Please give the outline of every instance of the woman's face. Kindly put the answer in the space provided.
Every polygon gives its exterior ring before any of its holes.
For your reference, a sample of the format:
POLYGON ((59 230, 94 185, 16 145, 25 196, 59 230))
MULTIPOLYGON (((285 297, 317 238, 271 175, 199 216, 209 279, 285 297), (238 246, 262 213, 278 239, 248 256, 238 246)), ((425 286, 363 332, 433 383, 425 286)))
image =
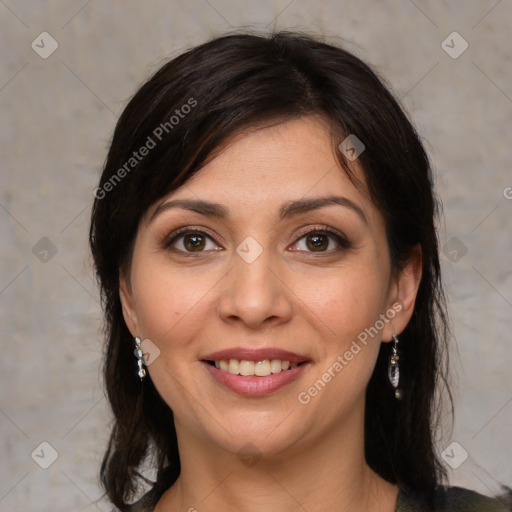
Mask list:
MULTIPOLYGON (((241 134, 183 186, 154 204, 141 222, 136 239, 130 273, 120 284, 125 318, 133 336, 139 337, 149 358, 148 371, 158 391, 174 413, 179 440, 224 448, 235 453, 248 448, 270 455, 329 438, 341 429, 362 437, 365 390, 374 367, 381 341, 389 341, 393 332, 401 332, 410 317, 419 276, 419 264, 395 279, 391 268, 383 218, 368 197, 354 187, 334 157, 328 124, 312 116, 241 134)), ((353 170, 363 180, 355 160, 353 170)))

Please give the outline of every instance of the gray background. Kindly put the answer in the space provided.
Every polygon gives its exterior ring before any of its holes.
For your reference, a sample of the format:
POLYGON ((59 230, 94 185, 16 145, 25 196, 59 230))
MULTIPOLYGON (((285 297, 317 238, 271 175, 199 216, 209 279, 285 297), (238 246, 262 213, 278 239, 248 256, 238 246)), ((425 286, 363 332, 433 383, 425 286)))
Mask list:
MULTIPOLYGON (((456 412, 454 430, 440 439, 439 448, 454 467, 450 481, 488 494, 499 491, 499 481, 512 487, 511 443, 512 402, 510 337, 512 305, 511 231, 512 191, 510 136, 512 109, 512 2, 508 0, 411 1, 269 0, 238 2, 228 0, 150 1, 0 1, 1 64, 0 69, 1 146, 0 203, 1 260, 0 277, 0 432, 0 511, 106 511, 111 509, 101 497, 96 475, 108 432, 109 415, 103 395, 99 369, 101 354, 101 313, 87 245, 88 221, 92 197, 114 125, 127 99, 150 72, 187 47, 232 29, 302 29, 324 34, 332 41, 347 40, 347 46, 383 73, 412 116, 431 153, 445 210, 445 221, 440 227, 444 249, 443 260, 456 342, 452 358, 455 380, 456 412), (470 46, 456 59, 443 50, 442 42, 456 30, 470 46), (45 60, 30 46, 33 40, 41 53, 51 48, 44 30, 58 42, 58 49, 45 60), (54 449, 58 457, 46 470, 39 466, 51 463, 54 449)), ((450 37, 443 46, 453 53, 460 51, 462 41, 450 37)))

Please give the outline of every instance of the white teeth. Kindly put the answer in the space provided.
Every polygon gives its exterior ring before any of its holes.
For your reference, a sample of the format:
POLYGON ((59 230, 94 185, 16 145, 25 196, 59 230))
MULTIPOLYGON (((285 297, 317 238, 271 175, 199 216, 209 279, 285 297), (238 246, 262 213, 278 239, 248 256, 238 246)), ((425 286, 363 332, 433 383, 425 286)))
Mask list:
POLYGON ((296 363, 292 364, 288 361, 284 361, 277 359, 268 360, 270 359, 261 360, 256 362, 247 360, 230 359, 229 361, 227 360, 214 361, 215 367, 223 371, 226 371, 232 374, 246 376, 259 376, 263 377, 283 371, 296 368, 299 365, 296 363))
POLYGON ((255 369, 254 371, 255 375, 260 376, 267 376, 271 374, 271 368, 270 361, 268 360, 264 360, 262 361, 258 361, 255 365, 255 369))
POLYGON ((281 360, 275 359, 274 359, 270 361, 271 373, 279 373, 282 369, 282 364, 281 360))
POLYGON ((233 374, 239 374, 240 364, 238 360, 234 359, 230 359, 229 362, 228 371, 233 374))
POLYGON ((255 364, 253 361, 241 360, 240 363, 239 371, 240 375, 249 376, 250 376, 255 374, 254 369, 255 371, 255 364))

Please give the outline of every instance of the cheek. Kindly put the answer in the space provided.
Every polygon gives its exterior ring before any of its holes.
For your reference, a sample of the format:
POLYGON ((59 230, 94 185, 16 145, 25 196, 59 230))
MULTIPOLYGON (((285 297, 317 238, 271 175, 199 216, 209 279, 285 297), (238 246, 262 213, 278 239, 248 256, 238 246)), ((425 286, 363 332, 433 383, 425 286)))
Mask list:
POLYGON ((167 269, 160 267, 159 271, 148 268, 139 268, 132 281, 141 336, 152 341, 158 348, 158 356, 147 368, 155 386, 165 401, 178 416, 185 417, 191 413, 187 412, 189 395, 185 394, 184 400, 183 387, 187 381, 192 363, 196 364, 197 353, 194 349, 194 340, 201 338, 200 331, 206 320, 212 313, 209 291, 214 285, 202 278, 195 278, 188 274, 171 272, 167 269))
POLYGON ((335 272, 324 278, 316 280, 304 288, 303 301, 314 312, 318 319, 318 323, 342 344, 348 343, 362 332, 374 325, 385 308, 387 300, 387 278, 374 266, 364 264, 360 270, 348 270, 335 272))
POLYGON ((306 388, 302 389, 301 400, 310 400, 319 417, 323 417, 325 422, 341 420, 348 410, 359 405, 374 368, 381 344, 380 330, 374 327, 385 307, 386 290, 384 286, 386 282, 378 273, 369 270, 365 273, 353 272, 341 273, 338 278, 326 279, 320 294, 317 287, 311 288, 308 296, 310 300, 307 304, 314 313, 316 329, 322 333, 322 346, 318 347, 319 363, 313 371, 306 388))
POLYGON ((150 339, 163 348, 171 342, 176 343, 185 342, 199 325, 197 317, 207 315, 209 292, 213 286, 209 279, 194 277, 188 274, 171 272, 164 268, 141 268, 136 271, 132 281, 136 303, 136 312, 141 335, 150 339))

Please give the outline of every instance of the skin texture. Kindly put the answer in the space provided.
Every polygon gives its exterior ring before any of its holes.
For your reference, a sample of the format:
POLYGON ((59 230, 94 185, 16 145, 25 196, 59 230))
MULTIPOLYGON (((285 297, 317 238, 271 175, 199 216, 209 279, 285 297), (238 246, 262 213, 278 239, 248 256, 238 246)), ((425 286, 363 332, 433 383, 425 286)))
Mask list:
MULTIPOLYGON (((390 342, 393 333, 400 333, 410 319, 421 275, 421 253, 416 250, 399 276, 391 270, 383 217, 364 191, 357 190, 335 159, 329 125, 319 117, 308 117, 242 133, 229 141, 222 151, 182 187, 152 205, 139 226, 129 275, 122 274, 120 289, 125 320, 133 336, 150 340, 161 352, 148 367, 150 378, 174 413, 182 467, 180 478, 160 501, 155 511, 188 510, 307 511, 347 510, 394 511, 397 488, 378 477, 364 462, 364 395, 382 342, 390 342), (235 347, 259 348, 276 347, 304 355, 310 362, 298 379, 274 393, 259 397, 242 396, 218 384, 200 361, 204 356, 215 351, 235 347), (372 339, 305 405, 296 397, 309 389, 365 329, 371 326, 395 304, 401 308, 372 339), (279 219, 279 208, 288 201, 339 195, 350 200, 363 212, 365 220, 351 208, 337 204, 279 219), (164 208, 151 219, 158 206, 176 198, 217 202, 229 211, 222 220, 180 208, 164 208), (235 251, 248 235, 257 241, 263 252, 250 264, 235 251), (172 238, 177 228, 187 227, 207 234, 196 240, 203 250, 191 253, 190 237, 172 238), (330 234, 317 233, 327 227, 342 233, 351 245, 343 248, 330 234), (245 447, 258 455, 257 463, 245 464, 237 455, 245 447)), ((353 171, 365 182, 355 160, 353 171)))

